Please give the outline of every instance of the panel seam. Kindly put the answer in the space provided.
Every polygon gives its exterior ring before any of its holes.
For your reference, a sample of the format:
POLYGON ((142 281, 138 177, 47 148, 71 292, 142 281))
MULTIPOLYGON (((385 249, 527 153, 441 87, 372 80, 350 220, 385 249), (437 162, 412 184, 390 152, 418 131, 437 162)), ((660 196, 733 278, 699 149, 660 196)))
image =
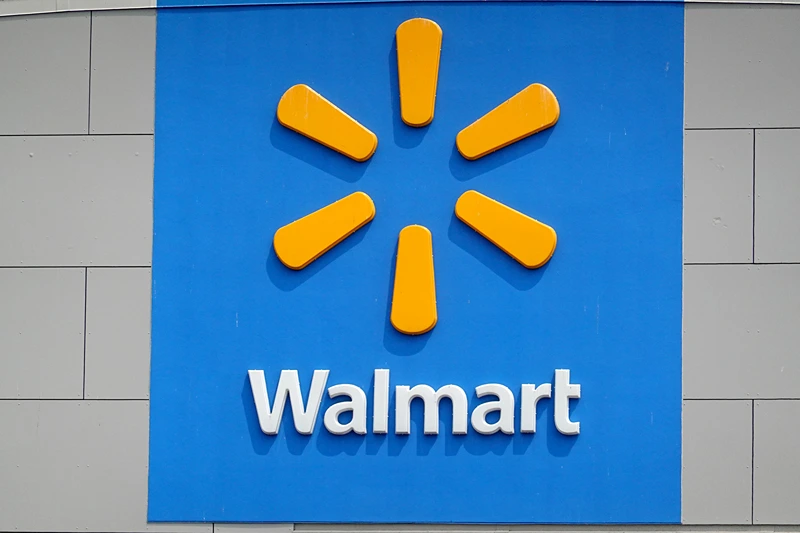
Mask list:
POLYGON ((92 52, 93 30, 93 11, 89 11, 89 42, 88 75, 88 101, 87 124, 87 134, 91 134, 91 112, 92 90, 92 52))
MULTIPOLYGON (((89 268, 85 265, 0 265, 0 269, 59 269, 82 268, 89 268)), ((123 269, 146 268, 152 268, 152 265, 91 265, 90 268, 102 269, 123 269)))
MULTIPOLYGON (((684 131, 725 131, 734 130, 745 131, 755 129, 751 126, 741 126, 737 127, 684 127, 684 131)), ((800 127, 794 126, 780 126, 766 127, 758 126, 757 129, 764 130, 795 130, 800 129, 800 127)), ((758 3, 758 5, 766 5, 762 3, 758 3)), ((721 2, 710 2, 713 3, 723 3, 721 2)), ((697 2, 690 2, 693 3, 697 2)))
POLYGON ((126 136, 148 136, 152 137, 155 133, 143 133, 139 132, 133 133, 82 133, 22 133, 0 134, 0 138, 18 138, 41 137, 103 137, 126 136))
MULTIPOLYGON (((53 265, 0 265, 0 269, 56 269, 79 268, 110 269, 125 269, 152 268, 152 264, 142 265, 91 265, 88 267, 84 265, 67 264, 63 265, 55 264, 53 265)), ((768 266, 791 265, 800 265, 800 261, 788 261, 786 262, 758 262, 754 263, 748 262, 688 262, 682 264, 685 266, 768 266)))
POLYGON ((754 266, 763 266, 786 265, 800 265, 800 262, 792 261, 785 262, 696 262, 684 263, 684 266, 754 266))
POLYGON ((757 401, 800 401, 800 397, 790 397, 750 398, 696 398, 688 397, 682 399, 685 401, 757 401))
POLYGON ((83 341, 83 376, 82 395, 82 399, 86 399, 86 358, 87 336, 87 311, 88 307, 87 303, 88 297, 88 267, 84 267, 84 302, 83 341))
MULTIPOLYGON (((152 264, 128 265, 92 265, 88 266, 84 265, 66 264, 54 264, 52 265, 0 265, 0 270, 5 269, 80 269, 84 268, 103 269, 143 269, 152 268, 152 264)), ((785 262, 759 262, 755 263, 745 262, 691 262, 683 263, 684 266, 767 266, 794 265, 800 265, 800 262, 794 261, 789 261, 785 262)))
POLYGON ((755 439, 755 400, 751 400, 751 405, 751 514, 750 521, 751 525, 755 525, 754 516, 754 492, 755 470, 755 461, 754 463, 755 453, 754 445, 755 439))
POLYGON ((0 398, 0 403, 5 402, 11 402, 13 401, 20 402, 24 401, 29 402, 80 402, 84 401, 95 402, 109 402, 120 401, 124 402, 145 401, 149 401, 149 398, 43 398, 21 397, 16 398, 0 398))
POLYGON ((755 255, 756 244, 756 188, 756 129, 753 129, 752 161, 752 253, 751 258, 753 264, 756 264, 756 253, 755 255))

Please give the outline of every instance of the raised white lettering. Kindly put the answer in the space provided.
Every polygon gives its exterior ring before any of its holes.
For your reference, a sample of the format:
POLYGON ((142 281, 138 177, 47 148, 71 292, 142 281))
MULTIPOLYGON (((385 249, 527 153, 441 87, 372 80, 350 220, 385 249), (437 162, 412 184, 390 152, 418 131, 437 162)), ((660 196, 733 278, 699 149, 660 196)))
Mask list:
POLYGON ((373 434, 386 434, 388 430, 389 402, 389 383, 390 371, 387 369, 376 369, 374 372, 374 388, 373 401, 374 405, 373 420, 373 434))
POLYGON ((413 387, 401 386, 396 386, 396 414, 395 433, 405 435, 410 434, 410 405, 412 400, 416 398, 422 399, 424 403, 424 434, 431 435, 439 435, 439 403, 442 398, 449 398, 452 403, 452 434, 460 435, 467 433, 467 418, 468 404, 466 394, 461 387, 454 385, 444 385, 436 391, 428 385, 422 384, 413 387))
POLYGON ((576 435, 580 433, 580 423, 571 421, 569 417, 569 400, 580 398, 580 384, 570 384, 570 370, 560 369, 555 371, 554 421, 557 430, 564 435, 576 435))
POLYGON ((328 370, 315 370, 313 377, 307 405, 304 406, 299 383, 298 372, 294 370, 282 370, 277 386, 274 404, 270 407, 269 396, 263 370, 249 370, 248 373, 260 427, 262 432, 268 435, 276 435, 279 430, 287 395, 291 405, 295 429, 299 433, 309 435, 313 432, 318 413, 329 372, 328 370))
MULTIPOLYGON (((497 397, 477 404, 469 417, 469 402, 465 390, 454 384, 445 385, 436 390, 424 383, 413 386, 400 385, 395 387, 395 409, 394 432, 399 435, 409 435, 411 431, 411 405, 416 398, 423 401, 423 432, 427 435, 439 435, 440 405, 442 399, 449 399, 452 406, 452 434, 466 435, 470 424, 475 432, 481 435, 490 435, 500 432, 513 436, 515 430, 515 395, 507 386, 496 383, 478 385, 475 389, 478 398, 497 397), (493 422, 486 420, 496 411, 497 420, 493 422)), ((282 370, 274 391, 274 399, 271 403, 263 370, 249 370, 248 375, 261 431, 267 435, 278 435, 288 396, 292 412, 294 427, 299 434, 308 435, 313 434, 329 375, 329 370, 314 370, 306 403, 303 398, 297 370, 282 370)), ((553 398, 553 416, 556 430, 565 435, 579 435, 581 422, 570 420, 570 400, 581 398, 581 385, 570 383, 570 369, 556 369, 554 384, 522 384, 520 402, 520 432, 534 434, 537 430, 537 411, 539 400, 553 398)), ((363 388, 353 384, 338 384, 328 388, 327 393, 331 399, 347 396, 346 400, 337 402, 327 408, 323 416, 324 428, 333 435, 344 435, 351 432, 360 435, 367 434, 368 398, 363 388), (347 422, 341 422, 342 416, 349 412, 351 416, 347 422)), ((374 369, 374 377, 372 430, 374 434, 387 434, 389 430, 390 371, 386 369, 374 369)))
POLYGON ((538 387, 532 384, 523 384, 521 398, 521 433, 536 433, 536 426, 537 404, 540 399, 551 397, 551 383, 538 385, 538 387))
POLYGON ((366 423, 366 419, 367 401, 365 392, 358 386, 349 384, 333 385, 328 390, 329 398, 335 398, 341 396, 348 396, 350 400, 335 403, 328 408, 324 415, 324 425, 329 432, 335 435, 343 435, 352 431, 363 436, 367 432, 366 423), (348 411, 352 411, 352 417, 350 421, 344 424, 339 422, 339 416, 348 411))
POLYGON ((490 395, 496 396, 499 400, 485 402, 476 406, 471 415, 471 422, 473 429, 480 434, 489 435, 493 434, 499 431, 509 435, 514 434, 514 406, 515 402, 513 392, 507 387, 500 384, 486 384, 476 387, 477 396, 480 398, 490 395), (498 410, 500 413, 498 422, 493 423, 487 422, 486 417, 487 414, 498 410))

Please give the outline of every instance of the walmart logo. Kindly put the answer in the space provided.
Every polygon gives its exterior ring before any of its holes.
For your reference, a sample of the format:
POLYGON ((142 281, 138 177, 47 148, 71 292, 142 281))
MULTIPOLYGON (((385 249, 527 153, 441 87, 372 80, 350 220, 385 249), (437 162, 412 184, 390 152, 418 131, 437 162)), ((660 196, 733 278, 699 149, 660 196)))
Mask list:
MULTIPOLYGON (((390 318, 394 328, 404 334, 417 335, 430 331, 438 321, 431 231, 420 225, 410 225, 400 229, 390 318)), ((461 195, 455 203, 455 214, 460 220, 527 268, 534 269, 543 266, 554 254, 557 238, 553 228, 472 189, 461 195)), ((280 228, 275 233, 273 243, 276 255, 286 267, 296 270, 303 269, 373 219, 376 213, 373 201, 365 192, 355 192, 280 228)), ((533 83, 456 134, 456 145, 460 155, 469 160, 475 160, 554 125, 559 117, 559 105, 553 93, 543 85, 533 83)), ((356 161, 365 162, 374 155, 379 142, 376 135, 307 85, 299 84, 288 89, 278 103, 277 117, 280 124, 356 161)), ((415 18, 401 24, 396 32, 399 83, 402 121, 410 127, 424 127, 433 122, 442 38, 442 29, 432 20, 415 18)))

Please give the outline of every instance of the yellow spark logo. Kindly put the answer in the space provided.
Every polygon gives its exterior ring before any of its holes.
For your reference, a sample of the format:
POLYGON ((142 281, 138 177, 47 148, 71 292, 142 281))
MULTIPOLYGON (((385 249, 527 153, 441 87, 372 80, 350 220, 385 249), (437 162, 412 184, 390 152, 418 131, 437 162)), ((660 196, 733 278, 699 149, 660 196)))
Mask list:
MULTIPOLYGON (((457 218, 530 270, 541 267, 552 257, 556 246, 556 233, 553 228, 472 189, 462 194, 454 204, 457 218)), ((437 324, 437 317, 432 235, 428 229, 417 224, 400 229, 390 321, 394 328, 405 334, 416 335, 430 331, 437 324)), ((278 229, 274 236, 273 245, 277 256, 286 267, 296 270, 304 268, 373 219, 376 212, 372 199, 365 192, 355 192, 278 229)), ((477 159, 554 125, 559 117, 559 105, 553 93, 544 85, 532 84, 487 113, 457 134, 456 145, 460 154, 468 160, 477 159)), ((287 89, 278 104, 277 117, 280 124, 360 163, 370 159, 377 149, 378 140, 376 135, 308 86, 300 84, 287 89)), ((403 22, 396 31, 399 85, 402 121, 410 127, 423 127, 433 122, 442 38, 442 29, 432 20, 416 18, 403 22)))

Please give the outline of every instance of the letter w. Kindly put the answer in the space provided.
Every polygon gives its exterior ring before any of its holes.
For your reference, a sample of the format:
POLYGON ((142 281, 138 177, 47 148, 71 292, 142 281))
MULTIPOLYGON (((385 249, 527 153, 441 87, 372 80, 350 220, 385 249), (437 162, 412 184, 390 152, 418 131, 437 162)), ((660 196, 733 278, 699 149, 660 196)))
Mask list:
POLYGON ((283 370, 277 385, 274 404, 270 409, 269 396, 263 370, 249 370, 248 374, 261 431, 269 436, 278 434, 287 396, 288 395, 292 410, 295 429, 300 434, 309 435, 313 432, 329 372, 328 370, 315 370, 313 377, 307 405, 304 407, 297 370, 283 370))

